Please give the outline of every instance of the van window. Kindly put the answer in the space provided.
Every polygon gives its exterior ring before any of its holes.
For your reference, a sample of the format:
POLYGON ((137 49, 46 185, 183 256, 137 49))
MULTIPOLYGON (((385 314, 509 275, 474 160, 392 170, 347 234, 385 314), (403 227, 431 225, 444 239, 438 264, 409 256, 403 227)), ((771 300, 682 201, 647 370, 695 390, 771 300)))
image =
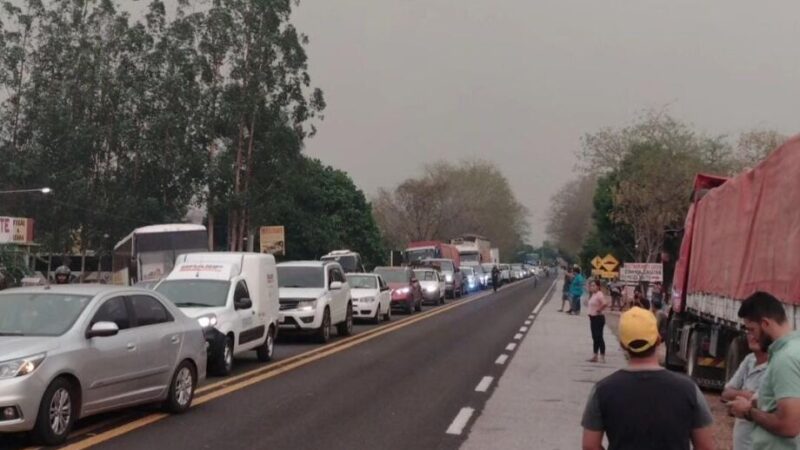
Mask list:
POLYGON ((236 286, 234 293, 234 303, 238 303, 240 301, 245 298, 251 299, 246 283, 241 279, 236 286))

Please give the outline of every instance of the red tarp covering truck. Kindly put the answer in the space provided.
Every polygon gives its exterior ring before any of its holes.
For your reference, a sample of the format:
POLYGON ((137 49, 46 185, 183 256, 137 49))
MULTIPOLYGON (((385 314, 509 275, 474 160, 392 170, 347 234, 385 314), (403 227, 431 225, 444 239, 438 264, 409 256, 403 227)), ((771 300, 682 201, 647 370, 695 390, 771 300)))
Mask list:
POLYGON ((744 337, 737 314, 741 301, 757 291, 768 291, 784 303, 790 320, 797 329, 800 324, 800 135, 786 142, 756 167, 729 179, 698 174, 685 223, 684 234, 673 281, 672 309, 668 330, 666 363, 673 369, 683 369, 702 386, 720 388, 730 378, 747 352, 744 337))

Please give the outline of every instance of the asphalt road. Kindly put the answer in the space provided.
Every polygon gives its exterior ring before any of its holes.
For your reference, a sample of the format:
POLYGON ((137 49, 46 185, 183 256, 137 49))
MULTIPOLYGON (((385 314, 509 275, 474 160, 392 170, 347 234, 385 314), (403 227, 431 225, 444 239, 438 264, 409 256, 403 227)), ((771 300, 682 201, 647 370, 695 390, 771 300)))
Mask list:
MULTIPOLYGON (((279 340, 274 362, 264 365, 250 358, 237 358, 234 376, 227 378, 211 378, 199 389, 195 407, 182 416, 163 416, 156 408, 146 407, 97 417, 81 422, 68 448, 132 449, 151 448, 187 449, 210 448, 242 449, 265 448, 388 449, 425 448, 457 448, 467 434, 451 435, 446 432, 465 404, 482 405, 492 392, 476 392, 476 386, 486 375, 498 380, 505 366, 496 362, 551 284, 552 279, 540 281, 535 289, 532 279, 505 287, 496 294, 481 293, 409 316, 395 315, 392 322, 376 325, 357 325, 354 337, 337 339, 324 347, 301 337, 288 336, 279 340)), ((0 444, 1 448, 19 448, 24 441, 17 438, 0 444)), ((480 405, 468 424, 480 413, 480 405)))

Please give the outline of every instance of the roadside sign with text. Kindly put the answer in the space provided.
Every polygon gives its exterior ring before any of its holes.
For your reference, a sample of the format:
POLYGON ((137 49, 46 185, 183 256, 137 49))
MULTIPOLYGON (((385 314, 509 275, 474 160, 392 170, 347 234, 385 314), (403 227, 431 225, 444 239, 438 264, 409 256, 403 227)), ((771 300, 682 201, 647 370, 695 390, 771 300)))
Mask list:
POLYGON ((284 226, 262 226, 260 229, 260 247, 261 253, 268 253, 272 254, 285 255, 286 246, 285 243, 285 230, 284 226))
POLYGON ((605 279, 612 279, 616 278, 619 274, 619 272, 613 271, 607 271, 603 269, 593 269, 592 272, 591 272, 593 276, 599 277, 605 279))
POLYGON ((603 259, 598 256, 595 256, 591 261, 593 268, 597 270, 601 270, 602 269, 602 265, 603 259))
POLYGON ((7 217, 0 216, 0 244, 29 244, 33 242, 33 232, 34 220, 29 218, 7 217))
POLYGON ((624 282, 663 282, 663 265, 660 263, 624 263, 623 267, 620 270, 620 280, 624 282))

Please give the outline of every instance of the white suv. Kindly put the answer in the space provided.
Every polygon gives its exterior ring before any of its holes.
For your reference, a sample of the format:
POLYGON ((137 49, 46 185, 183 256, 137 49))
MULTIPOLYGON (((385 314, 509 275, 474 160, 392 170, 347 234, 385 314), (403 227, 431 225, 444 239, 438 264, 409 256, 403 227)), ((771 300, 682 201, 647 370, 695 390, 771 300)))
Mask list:
POLYGON ((353 310, 350 287, 340 264, 334 262, 314 261, 301 261, 277 264, 280 304, 280 315, 279 322, 281 330, 290 331, 312 332, 319 342, 327 342, 331 335, 331 327, 335 325, 340 336, 348 336, 352 334, 353 324, 353 310))

